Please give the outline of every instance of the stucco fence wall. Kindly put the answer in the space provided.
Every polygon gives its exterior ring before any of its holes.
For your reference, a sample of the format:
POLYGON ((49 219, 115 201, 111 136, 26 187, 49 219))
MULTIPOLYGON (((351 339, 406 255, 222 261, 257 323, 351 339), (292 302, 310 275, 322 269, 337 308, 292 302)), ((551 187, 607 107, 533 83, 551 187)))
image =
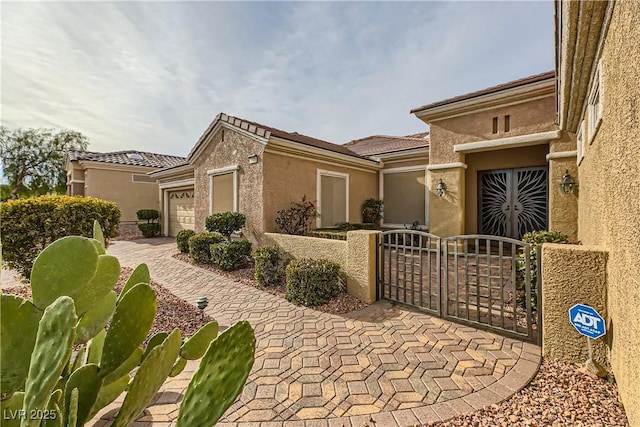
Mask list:
POLYGON ((575 328, 570 324, 568 310, 575 304, 586 304, 596 309, 603 317, 607 323, 607 335, 592 341, 593 358, 608 370, 612 369, 608 357, 608 346, 613 332, 607 310, 607 276, 606 272, 608 255, 607 251, 600 247, 562 244, 543 244, 542 249, 542 317, 543 356, 552 360, 563 360, 581 364, 585 362, 588 356, 587 338, 579 334, 575 328))
POLYGON ((365 230, 348 231, 346 241, 275 233, 265 233, 266 243, 278 246, 296 258, 327 259, 338 263, 345 273, 347 280, 347 292, 364 302, 369 303, 376 302, 376 236, 381 232, 365 230))

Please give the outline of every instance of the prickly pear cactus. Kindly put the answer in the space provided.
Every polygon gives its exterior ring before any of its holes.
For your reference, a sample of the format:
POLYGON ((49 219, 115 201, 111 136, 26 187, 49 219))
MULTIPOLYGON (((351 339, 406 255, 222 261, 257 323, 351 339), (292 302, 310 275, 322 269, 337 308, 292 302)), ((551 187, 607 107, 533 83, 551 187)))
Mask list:
POLYGON ((140 283, 144 283, 146 284, 150 283, 150 274, 148 268, 146 264, 139 264, 134 270, 131 274, 124 286, 122 291, 119 296, 118 301, 132 288, 136 285, 140 283))
MULTIPOLYGON (((61 296, 46 308, 40 321, 35 344, 30 363, 28 376, 26 382, 24 403, 23 408, 26 414, 37 414, 46 408, 49 398, 60 377, 61 373, 71 354, 75 332, 76 318, 72 299, 66 296, 61 296)), ((40 425, 40 419, 30 419, 28 417, 22 420, 21 427, 36 427, 40 425)))
POLYGON ((39 323, 43 313, 29 301, 17 296, 2 294, 0 304, 0 342, 2 343, 0 351, 0 394, 7 396, 19 390, 23 390, 29 369, 30 357, 34 347, 39 323))
POLYGON ((129 387, 126 397, 112 427, 126 427, 139 416, 160 388, 168 376, 180 351, 181 337, 180 331, 176 329, 168 336, 162 344, 154 347, 148 356, 142 363, 129 387))
POLYGON ((177 422, 177 427, 210 427, 215 424, 237 397, 242 389, 253 365, 255 349, 255 337, 249 322, 241 321, 225 331, 216 339, 212 342, 193 377, 185 393, 177 422))
POLYGON ((103 384, 99 392, 95 403, 89 414, 87 419, 91 419, 103 408, 110 404, 124 392, 129 384, 130 378, 129 374, 128 374, 108 384, 103 384))
POLYGON ((214 321, 208 323, 199 330, 182 345, 180 354, 184 359, 191 360, 196 360, 202 358, 211 342, 217 337, 219 328, 218 323, 214 321))
POLYGON ((105 326, 111 318, 115 311, 117 297, 115 291, 110 291, 95 303, 93 307, 88 310, 79 320, 76 330, 76 344, 84 343, 96 336, 99 332, 103 331, 105 326))
POLYGON ((149 340, 143 355, 142 358, 144 360, 155 346, 162 344, 169 334, 166 332, 159 332, 156 334, 149 340))
POLYGON ((103 385, 109 384, 112 382, 117 380, 126 374, 130 373, 131 371, 141 363, 143 354, 143 350, 137 346, 134 350, 129 358, 119 366, 111 372, 106 375, 101 366, 101 375, 105 375, 103 385))
POLYGON ((152 326, 157 311, 157 301, 155 293, 149 285, 143 284, 137 284, 127 292, 118 304, 106 336, 100 366, 102 372, 111 372, 123 363, 143 342, 152 326))
POLYGON ((99 301, 113 289, 118 280, 121 269, 119 261, 116 257, 108 255, 99 255, 95 272, 91 280, 87 283, 79 290, 71 295, 74 300, 77 315, 81 316, 86 312, 91 309, 95 302, 99 301))
POLYGON ((2 413, 2 427, 19 427, 21 422, 21 417, 20 415, 22 410, 24 399, 24 392, 17 392, 7 399, 0 401, 0 410, 2 413))
POLYGON ((103 380, 99 373, 99 367, 94 364, 88 364, 79 368, 71 374, 66 384, 65 390, 64 411, 65 413, 69 412, 71 401, 71 391, 78 389, 77 415, 77 425, 83 425, 87 420, 92 408, 95 403, 102 384, 103 380))

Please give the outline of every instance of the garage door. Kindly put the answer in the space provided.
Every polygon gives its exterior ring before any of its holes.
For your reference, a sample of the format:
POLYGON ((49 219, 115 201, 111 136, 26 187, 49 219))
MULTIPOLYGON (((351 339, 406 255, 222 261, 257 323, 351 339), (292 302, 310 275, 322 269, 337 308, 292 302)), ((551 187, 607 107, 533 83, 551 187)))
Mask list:
POLYGON ((185 229, 194 230, 194 190, 181 190, 179 191, 173 191, 168 193, 169 205, 169 235, 175 237, 180 230, 185 229))

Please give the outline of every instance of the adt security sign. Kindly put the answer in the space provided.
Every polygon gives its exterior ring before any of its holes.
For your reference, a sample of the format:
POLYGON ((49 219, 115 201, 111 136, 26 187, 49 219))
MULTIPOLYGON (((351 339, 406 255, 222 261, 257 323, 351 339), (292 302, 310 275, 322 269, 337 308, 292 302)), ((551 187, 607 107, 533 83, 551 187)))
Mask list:
POLYGON ((590 338, 595 339, 600 337, 606 334, 605 322, 601 315, 593 308, 589 306, 581 304, 577 304, 569 309, 569 315, 571 324, 574 326, 579 333, 590 338))

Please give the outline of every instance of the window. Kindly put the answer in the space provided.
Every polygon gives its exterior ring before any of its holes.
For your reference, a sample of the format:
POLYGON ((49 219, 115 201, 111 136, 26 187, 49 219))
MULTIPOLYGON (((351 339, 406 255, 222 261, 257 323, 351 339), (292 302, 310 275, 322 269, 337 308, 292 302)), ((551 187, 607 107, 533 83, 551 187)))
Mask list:
POLYGON ((131 160, 138 161, 143 161, 144 159, 141 154, 137 153, 126 153, 127 157, 131 160))
POLYGON ((583 129, 585 128, 585 121, 583 120, 580 124, 578 128, 578 131, 576 136, 577 156, 577 163, 579 166, 581 162, 584 157, 584 139, 583 135, 584 135, 583 129))
POLYGON ((493 117, 493 125, 492 132, 493 134, 497 134, 498 132, 498 117, 493 117))
POLYGON ((509 132, 510 130, 510 115, 505 115, 504 118, 504 130, 505 132, 509 132))
POLYGON ((349 175, 342 173, 318 169, 317 174, 318 213, 317 228, 332 227, 340 223, 349 222, 348 208, 349 189, 349 175))
POLYGON ((588 135, 589 143, 591 144, 602 120, 603 106, 603 94, 601 61, 600 61, 597 68, 591 88, 587 109, 587 117, 588 135))
POLYGON ((132 177, 132 181, 138 183, 156 183, 156 179, 151 177, 147 175, 143 175, 133 174, 132 177))
POLYGON ((402 168, 383 170, 382 173, 381 197, 384 201, 384 212, 383 223, 387 225, 393 225, 400 226, 418 221, 420 225, 424 225, 428 226, 428 222, 426 166, 420 166, 418 167, 402 168))
POLYGON ((217 169, 208 171, 209 179, 209 210, 210 214, 234 211, 238 211, 238 165, 225 168, 217 169))

